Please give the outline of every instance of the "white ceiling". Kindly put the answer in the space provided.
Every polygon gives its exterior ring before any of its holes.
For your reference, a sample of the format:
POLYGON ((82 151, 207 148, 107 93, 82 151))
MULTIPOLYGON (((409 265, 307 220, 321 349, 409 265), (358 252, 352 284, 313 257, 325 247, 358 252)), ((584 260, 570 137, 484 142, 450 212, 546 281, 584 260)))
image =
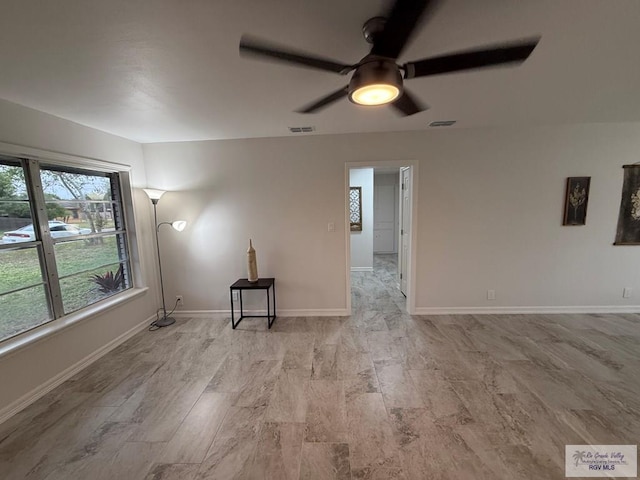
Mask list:
POLYGON ((399 63, 457 50, 541 34, 542 40, 529 59, 521 66, 408 80, 406 86, 431 109, 411 117, 398 117, 390 107, 357 107, 344 100, 314 115, 297 114, 292 111, 346 84, 349 77, 239 57, 238 46, 241 34, 247 33, 350 64, 369 52, 360 31, 364 20, 384 12, 387 2, 382 0, 29 0, 0 0, 0 98, 141 142, 177 141, 290 135, 287 127, 314 125, 316 134, 412 130, 424 129, 433 120, 457 120, 456 127, 547 124, 551 123, 640 121, 640 0, 445 0, 403 53, 399 63))

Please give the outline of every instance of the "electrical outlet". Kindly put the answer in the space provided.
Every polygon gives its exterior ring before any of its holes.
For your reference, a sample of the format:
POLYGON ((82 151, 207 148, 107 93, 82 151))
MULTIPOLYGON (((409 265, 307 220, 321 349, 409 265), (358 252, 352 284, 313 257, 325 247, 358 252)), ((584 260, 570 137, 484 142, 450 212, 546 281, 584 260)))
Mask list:
POLYGON ((487 290, 487 300, 495 300, 496 298, 496 294, 495 290, 487 290))
POLYGON ((234 302, 237 301, 239 301, 239 291, 235 290, 232 293, 232 298, 234 302))
POLYGON ((632 296, 632 288, 630 287, 625 287, 623 290, 623 298, 631 298, 632 296))
POLYGON ((176 302, 177 306, 184 306, 183 300, 183 296, 181 295, 177 295, 176 298, 176 302))

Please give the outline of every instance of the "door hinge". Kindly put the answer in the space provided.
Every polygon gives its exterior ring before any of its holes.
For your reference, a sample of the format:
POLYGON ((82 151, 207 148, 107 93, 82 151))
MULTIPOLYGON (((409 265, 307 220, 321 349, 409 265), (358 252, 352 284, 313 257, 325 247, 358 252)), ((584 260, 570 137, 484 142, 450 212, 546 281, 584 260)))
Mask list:
POLYGON ((405 184, 406 183, 402 183, 402 185, 401 189, 404 190, 406 189, 405 184))
POLYGON ((401 274, 400 272, 400 278, 402 281, 403 276, 402 272, 401 274))
POLYGON ((404 231, 402 228, 401 230, 401 235, 405 234, 404 233, 404 231))

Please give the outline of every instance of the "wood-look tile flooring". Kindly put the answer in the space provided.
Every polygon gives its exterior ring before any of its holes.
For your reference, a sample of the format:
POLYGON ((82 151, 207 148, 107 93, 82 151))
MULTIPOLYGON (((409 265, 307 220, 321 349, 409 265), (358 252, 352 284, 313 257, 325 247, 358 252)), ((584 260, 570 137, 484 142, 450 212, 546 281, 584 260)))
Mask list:
POLYGON ((346 318, 278 318, 269 332, 264 319, 244 320, 234 332, 226 318, 192 318, 155 332, 142 332, 0 426, 0 475, 2 479, 90 480, 302 479, 564 479, 564 444, 637 444, 640 437, 640 319, 637 315, 411 316, 404 313, 404 299, 395 287, 393 256, 376 256, 375 272, 353 274, 353 316, 346 318))

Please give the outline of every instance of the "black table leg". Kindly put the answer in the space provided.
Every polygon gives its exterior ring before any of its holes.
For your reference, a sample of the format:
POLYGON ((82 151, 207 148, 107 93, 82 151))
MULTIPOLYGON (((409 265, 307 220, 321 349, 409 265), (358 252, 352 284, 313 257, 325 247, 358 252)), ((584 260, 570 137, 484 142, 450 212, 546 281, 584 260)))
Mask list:
MULTIPOLYGON (((268 308, 267 316, 268 318, 268 328, 270 329, 276 317, 276 307, 275 286, 275 281, 272 286, 273 306, 273 315, 271 315, 271 313, 268 308)), ((267 290, 267 299, 269 299, 269 293, 267 290)))
POLYGON ((234 319, 234 308, 233 295, 233 291, 234 290, 230 289, 230 299, 231 311, 232 329, 235 329, 237 325, 235 324, 234 319))
POLYGON ((271 326, 271 319, 270 314, 271 316, 270 301, 269 294, 269 290, 268 288, 266 293, 267 301, 267 315, 268 327, 270 330, 271 326))

